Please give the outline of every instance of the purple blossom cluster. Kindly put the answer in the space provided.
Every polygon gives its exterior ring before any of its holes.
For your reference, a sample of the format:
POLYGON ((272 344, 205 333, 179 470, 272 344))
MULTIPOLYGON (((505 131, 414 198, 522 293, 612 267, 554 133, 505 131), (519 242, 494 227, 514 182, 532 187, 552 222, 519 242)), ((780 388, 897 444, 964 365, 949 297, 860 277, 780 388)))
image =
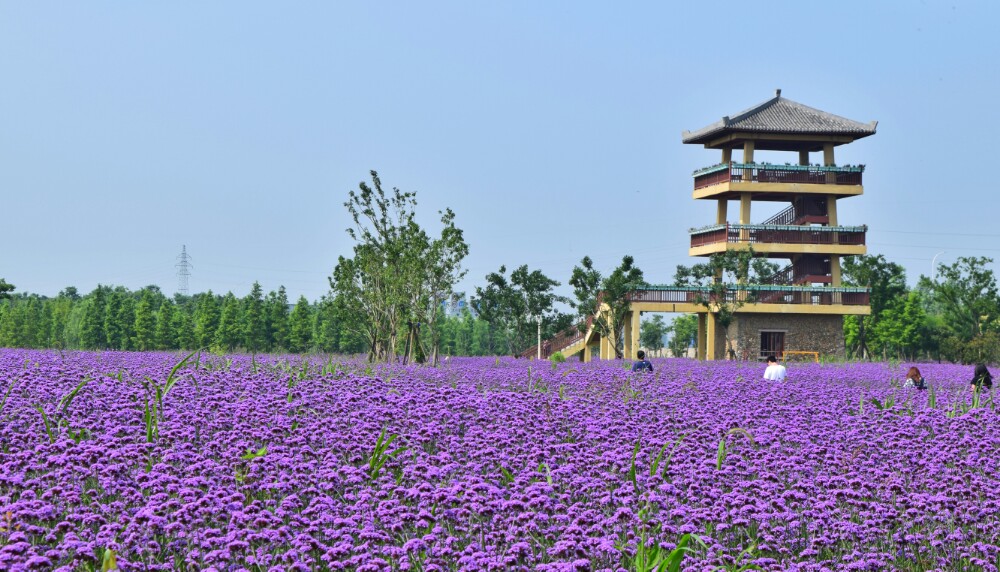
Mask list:
POLYGON ((654 360, 654 374, 632 374, 619 362, 561 364, 492 358, 452 359, 440 368, 382 365, 293 357, 205 356, 181 366, 158 411, 153 405, 179 357, 171 354, 0 351, 0 570, 101 570, 103 556, 113 551, 121 570, 416 570, 546 570, 550 571, 647 570, 645 555, 673 550, 686 534, 697 535, 683 561, 684 570, 739 570, 750 563, 764 570, 999 570, 998 416, 990 398, 969 393, 970 367, 922 365, 930 392, 901 388, 905 364, 792 365, 785 383, 764 382, 759 364, 654 360))

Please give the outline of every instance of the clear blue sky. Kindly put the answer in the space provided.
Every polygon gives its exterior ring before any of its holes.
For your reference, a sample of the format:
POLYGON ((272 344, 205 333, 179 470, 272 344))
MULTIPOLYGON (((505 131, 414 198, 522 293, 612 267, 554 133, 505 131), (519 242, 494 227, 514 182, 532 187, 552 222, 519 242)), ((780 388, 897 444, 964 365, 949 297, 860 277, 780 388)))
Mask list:
POLYGON ((960 255, 1000 257, 997 184, 991 175, 1000 123, 999 2, 796 2, 579 3, 575 2, 334 3, 184 2, 1 2, 0 12, 0 211, 3 215, 0 274, 20 290, 52 295, 70 284, 88 292, 98 283, 177 290, 176 257, 185 243, 194 263, 190 290, 246 293, 255 279, 268 291, 285 284, 291 296, 321 297, 338 255, 350 252, 346 195, 375 168, 385 184, 417 192, 422 221, 434 228, 436 210, 451 206, 469 242, 467 292, 498 266, 530 265, 565 283, 573 266, 587 253, 607 271, 630 252, 651 282, 671 282, 676 264, 687 264, 688 228, 714 223, 714 203, 691 200, 692 170, 718 162, 718 152, 680 144, 681 130, 696 129, 771 97, 776 87, 792 100, 859 121, 879 120, 878 134, 838 150, 838 163, 866 163, 865 195, 840 203, 841 224, 869 224, 869 249, 905 266, 911 282, 931 269, 931 257, 950 264, 960 255))

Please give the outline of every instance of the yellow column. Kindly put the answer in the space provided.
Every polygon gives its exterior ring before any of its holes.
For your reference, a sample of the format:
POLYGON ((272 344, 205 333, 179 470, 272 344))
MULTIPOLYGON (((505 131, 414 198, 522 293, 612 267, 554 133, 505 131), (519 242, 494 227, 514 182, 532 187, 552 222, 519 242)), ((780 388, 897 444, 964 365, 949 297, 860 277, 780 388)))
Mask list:
POLYGON ((631 314, 631 331, 630 344, 633 351, 632 356, 625 356, 628 357, 633 357, 640 347, 640 340, 641 326, 640 321, 641 317, 641 313, 637 311, 633 311, 631 314))
MULTIPOLYGON (((751 208, 751 194, 745 192, 740 194, 740 210, 739 223, 742 225, 746 225, 750 224, 751 208)), ((740 240, 746 242, 750 240, 750 234, 748 229, 741 229, 740 234, 740 240)))
POLYGON ((696 356, 698 360, 704 361, 706 358, 707 340, 706 319, 707 314, 699 313, 698 315, 698 324, 696 344, 696 356))
POLYGON ((829 166, 835 165, 834 150, 834 145, 831 143, 826 143, 823 148, 824 160, 824 165, 829 166))
POLYGON ((635 312, 629 312, 624 319, 625 321, 623 329, 623 357, 626 359, 634 359, 638 348, 632 345, 632 330, 633 326, 632 315, 635 312))
POLYGON ((837 207, 837 195, 827 195, 827 207, 829 222, 828 221, 829 226, 839 226, 838 220, 837 207))
POLYGON ((728 201, 725 199, 719 199, 717 206, 717 224, 725 224, 727 221, 728 201))
POLYGON ((799 165, 805 166, 809 165, 809 151, 799 151, 799 165))
POLYGON ((586 343, 583 350, 583 359, 584 363, 592 361, 592 354, 591 345, 588 343, 586 343))
POLYGON ((609 359, 609 339, 605 336, 601 336, 599 356, 601 360, 609 359))
POLYGON ((740 224, 750 224, 751 206, 751 197, 750 193, 740 193, 740 218, 739 220, 740 224))
MULTIPOLYGON (((842 281, 840 259, 840 255, 831 255, 830 259, 831 269, 831 286, 834 288, 838 288, 842 286, 842 281)), ((838 292, 833 293, 831 302, 834 304, 842 304, 843 300, 842 294, 838 292)))
MULTIPOLYGON (((743 163, 748 164, 753 162, 754 148, 754 141, 750 140, 744 142, 743 157, 743 163)), ((752 176, 751 169, 746 168, 743 173, 743 180, 748 182, 751 181, 752 176)))
MULTIPOLYGON (((834 145, 829 143, 824 145, 824 166, 831 166, 835 165, 834 152, 834 145)), ((825 178, 827 184, 835 184, 836 180, 836 173, 827 173, 825 178)))
POLYGON ((706 359, 711 361, 716 359, 716 333, 717 327, 716 318, 714 314, 706 314, 706 359))
POLYGON ((732 160, 732 148, 722 148, 722 163, 730 163, 732 160))

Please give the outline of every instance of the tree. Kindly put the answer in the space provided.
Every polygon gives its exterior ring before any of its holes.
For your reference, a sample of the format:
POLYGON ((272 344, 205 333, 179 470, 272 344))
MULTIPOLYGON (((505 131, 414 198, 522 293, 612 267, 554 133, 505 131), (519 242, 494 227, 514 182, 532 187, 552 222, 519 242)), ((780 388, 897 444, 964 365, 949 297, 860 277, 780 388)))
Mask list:
POLYGON ((675 275, 675 285, 696 289, 695 303, 703 306, 714 318, 724 334, 726 355, 732 360, 736 357, 729 330, 737 311, 751 300, 750 292, 740 286, 745 284, 762 281, 766 277, 774 275, 778 270, 778 266, 764 258, 757 258, 751 246, 746 249, 733 250, 712 254, 707 263, 697 264, 690 267, 679 265, 675 275))
POLYGON ((986 265, 994 261, 989 257, 961 257, 951 265, 940 264, 938 270, 939 281, 934 282, 932 290, 935 300, 941 307, 947 328, 961 340, 968 341, 984 333, 989 323, 1000 318, 1000 299, 994 274, 986 265))
POLYGON ((145 290, 142 294, 139 302, 136 307, 135 312, 134 328, 135 334, 134 340, 135 348, 139 351, 148 351, 155 348, 155 337, 156 323, 153 308, 153 296, 149 290, 145 290))
POLYGON ((244 300, 243 327, 243 346, 252 352, 264 351, 266 342, 266 324, 264 312, 263 293, 259 282, 255 281, 249 294, 244 300))
POLYGON ((160 350, 176 349, 176 335, 174 325, 175 306, 172 300, 165 300, 161 305, 157 315, 155 337, 156 348, 160 350))
POLYGON ((237 347, 243 338, 243 333, 240 326, 240 305, 239 301, 231 292, 227 292, 223 299, 221 311, 218 326, 215 332, 214 345, 220 348, 231 351, 237 347))
POLYGON ((415 277, 413 285, 417 286, 411 298, 411 306, 414 310, 413 314, 417 322, 429 325, 432 365, 438 366, 440 347, 440 330, 435 327, 442 312, 442 306, 454 293, 454 288, 467 272, 461 268, 461 261, 468 255, 469 249, 462 230, 455 225, 455 215, 450 209, 439 212, 441 216, 440 221, 443 226, 440 237, 429 241, 424 248, 416 252, 418 263, 416 268, 420 269, 422 275, 415 277))
POLYGON ((490 324, 502 338, 508 355, 517 355, 533 345, 539 316, 544 326, 559 319, 559 314, 554 307, 557 302, 568 302, 566 298, 556 294, 553 289, 561 284, 547 277, 539 270, 530 271, 527 265, 522 265, 512 272, 509 279, 505 276, 506 267, 502 265, 498 271, 486 275, 487 286, 476 288, 476 294, 471 303, 479 317, 490 324))
POLYGON ((269 293, 265 303, 267 318, 267 346, 273 350, 288 349, 289 345, 288 337, 289 333, 289 304, 286 290, 284 286, 280 286, 277 294, 273 291, 269 293))
POLYGON ((192 314, 188 312, 185 308, 181 307, 174 313, 172 322, 173 322, 172 328, 175 334, 175 347, 188 350, 192 350, 199 347, 197 341, 192 314))
POLYGON ((81 326, 81 341, 84 349, 103 349, 108 347, 107 337, 105 333, 104 325, 107 301, 107 292, 108 288, 98 285, 88 298, 86 307, 81 326))
POLYGON ((926 317, 920 295, 917 291, 911 291, 896 298, 883 310, 874 326, 869 329, 872 338, 881 346, 884 358, 890 352, 901 358, 913 357, 915 352, 922 346, 925 335, 926 317))
POLYGON ((312 327, 312 319, 310 309, 310 305, 304 295, 300 296, 290 316, 290 334, 288 340, 288 349, 292 352, 299 353, 307 351, 311 347, 312 327))
POLYGON ((890 262, 882 255, 862 255, 844 258, 844 281, 847 286, 870 287, 869 303, 871 308, 871 315, 862 317, 851 316, 845 317, 845 341, 847 346, 854 349, 854 353, 866 358, 870 353, 868 338, 869 331, 876 327, 886 308, 895 300, 906 293, 905 270, 898 264, 890 262))
POLYGON ((668 327, 669 332, 671 336, 668 344, 673 357, 681 357, 685 355, 691 341, 697 336, 698 324, 698 316, 695 314, 684 314, 675 317, 668 327))
POLYGON ((652 351, 660 351, 664 346, 663 340, 669 331, 669 327, 664 321, 663 316, 659 314, 654 314, 652 318, 641 323, 640 328, 640 342, 642 346, 652 351))
POLYGON ((593 263, 589 256, 582 258, 580 266, 574 267, 569 283, 574 289, 576 304, 581 322, 578 326, 582 332, 586 330, 585 321, 592 318, 592 325, 595 331, 603 337, 613 340, 617 360, 623 358, 624 344, 623 336, 626 319, 631 308, 629 295, 640 287, 645 285, 642 271, 634 265, 634 258, 626 254, 619 266, 606 277, 593 267, 593 263))
POLYGON ((10 292, 12 292, 16 287, 12 284, 8 283, 2 278, 0 278, 0 300, 7 299, 11 298, 10 292))
POLYGON ((352 258, 340 257, 330 280, 338 314, 357 318, 343 321, 342 325, 367 341, 371 361, 395 361, 398 333, 405 330, 413 353, 420 349, 420 323, 433 324, 441 300, 451 293, 451 288, 462 275, 459 264, 467 252, 462 233, 454 224, 454 214, 448 209, 441 213, 441 222, 444 227, 440 239, 431 239, 415 220, 416 194, 394 188, 389 195, 383 189, 377 172, 371 171, 372 187, 361 181, 358 192, 351 191, 345 205, 355 225, 346 231, 355 242, 352 258))
POLYGON ((219 326, 220 314, 219 302, 210 289, 207 292, 197 297, 194 319, 194 329, 198 347, 205 348, 210 347, 216 342, 216 332, 219 326))

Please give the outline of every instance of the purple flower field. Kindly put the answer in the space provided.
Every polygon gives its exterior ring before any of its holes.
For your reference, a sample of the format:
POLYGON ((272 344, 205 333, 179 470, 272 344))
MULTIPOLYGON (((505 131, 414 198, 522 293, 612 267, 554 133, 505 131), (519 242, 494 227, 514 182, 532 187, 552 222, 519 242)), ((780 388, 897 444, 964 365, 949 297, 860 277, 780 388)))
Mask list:
POLYGON ((739 570, 751 563, 764 570, 999 570, 998 417, 989 398, 975 401, 968 389, 971 367, 932 364, 920 367, 934 390, 900 389, 907 364, 791 365, 785 384, 760 381, 760 364, 654 360, 655 374, 630 374, 621 363, 564 364, 492 358, 453 359, 437 369, 285 357, 203 356, 170 373, 180 355, 0 350, 0 550, 0 570, 99 570, 112 552, 121 570, 655 570, 682 539, 689 542, 680 570, 739 570))

